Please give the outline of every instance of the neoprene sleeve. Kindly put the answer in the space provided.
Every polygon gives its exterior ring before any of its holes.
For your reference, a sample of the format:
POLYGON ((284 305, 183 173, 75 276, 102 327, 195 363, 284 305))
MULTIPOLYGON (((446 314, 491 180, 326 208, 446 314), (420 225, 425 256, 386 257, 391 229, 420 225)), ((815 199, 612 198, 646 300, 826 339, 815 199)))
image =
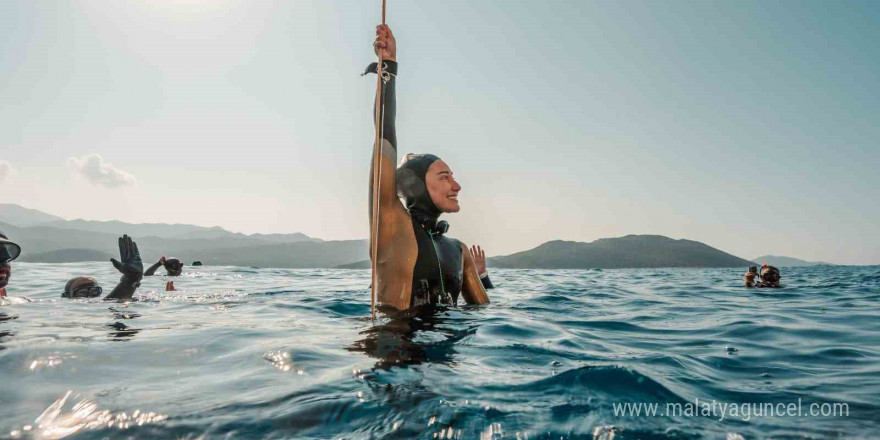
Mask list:
POLYGON ((163 264, 159 262, 156 262, 145 271, 144 274, 146 276, 150 276, 154 275, 156 270, 163 264))

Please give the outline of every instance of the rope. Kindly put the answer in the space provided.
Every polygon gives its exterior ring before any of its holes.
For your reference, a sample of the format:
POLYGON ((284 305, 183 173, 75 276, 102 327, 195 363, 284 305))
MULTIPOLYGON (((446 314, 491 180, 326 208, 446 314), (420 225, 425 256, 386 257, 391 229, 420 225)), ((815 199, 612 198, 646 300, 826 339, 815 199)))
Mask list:
MULTIPOLYGON (((375 307, 377 298, 378 278, 377 268, 379 228, 379 204, 382 170, 381 166, 384 119, 382 96, 383 76, 383 60, 381 47, 378 51, 377 84, 375 117, 376 125, 375 151, 373 175, 373 201, 372 220, 373 230, 371 255, 372 267, 371 302, 371 317, 375 320, 375 307)), ((386 19, 386 0, 382 0, 382 24, 385 25, 386 19)))

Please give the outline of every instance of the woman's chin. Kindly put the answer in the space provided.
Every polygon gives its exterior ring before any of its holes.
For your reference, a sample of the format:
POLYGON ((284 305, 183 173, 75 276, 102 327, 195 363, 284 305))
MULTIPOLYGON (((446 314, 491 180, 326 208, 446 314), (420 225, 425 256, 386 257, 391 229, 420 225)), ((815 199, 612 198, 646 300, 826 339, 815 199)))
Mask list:
POLYGON ((460 211, 460 205, 457 203, 450 203, 443 207, 442 211, 445 213, 456 213, 460 211))

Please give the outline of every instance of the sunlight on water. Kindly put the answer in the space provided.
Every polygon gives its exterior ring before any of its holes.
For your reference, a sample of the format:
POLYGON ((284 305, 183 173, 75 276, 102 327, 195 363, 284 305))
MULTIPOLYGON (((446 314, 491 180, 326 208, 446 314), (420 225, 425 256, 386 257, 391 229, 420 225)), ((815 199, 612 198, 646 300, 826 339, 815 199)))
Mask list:
POLYGON ((50 440, 63 438, 74 434, 82 430, 105 428, 116 428, 122 430, 147 424, 160 423, 166 421, 168 416, 149 412, 133 411, 130 415, 124 412, 112 413, 108 410, 98 411, 98 405, 87 400, 81 400, 75 404, 65 413, 64 408, 73 391, 67 391, 64 395, 48 407, 35 421, 35 425, 26 425, 20 430, 12 430, 9 435, 14 438, 20 438, 24 435, 33 435, 33 438, 50 440))

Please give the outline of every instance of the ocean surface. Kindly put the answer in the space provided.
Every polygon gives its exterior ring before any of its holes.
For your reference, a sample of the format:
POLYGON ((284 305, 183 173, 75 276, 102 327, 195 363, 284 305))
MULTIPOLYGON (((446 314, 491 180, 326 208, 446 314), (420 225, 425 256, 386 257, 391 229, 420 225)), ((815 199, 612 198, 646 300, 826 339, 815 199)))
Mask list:
POLYGON ((109 263, 41 264, 15 262, 8 295, 30 297, 34 302, 0 305, 0 438, 141 439, 287 438, 294 439, 743 439, 878 438, 880 434, 880 266, 782 268, 783 289, 746 289, 740 286, 744 269, 538 270, 490 270, 497 288, 490 291, 492 305, 458 307, 416 317, 370 319, 368 270, 305 270, 186 266, 184 276, 174 278, 178 292, 164 292, 165 276, 146 277, 133 303, 61 299, 64 282, 74 275, 94 275, 109 293, 119 276, 109 263), (640 405, 640 414, 620 414, 624 404, 640 405), (644 413, 652 403, 658 408, 652 416, 644 413))

